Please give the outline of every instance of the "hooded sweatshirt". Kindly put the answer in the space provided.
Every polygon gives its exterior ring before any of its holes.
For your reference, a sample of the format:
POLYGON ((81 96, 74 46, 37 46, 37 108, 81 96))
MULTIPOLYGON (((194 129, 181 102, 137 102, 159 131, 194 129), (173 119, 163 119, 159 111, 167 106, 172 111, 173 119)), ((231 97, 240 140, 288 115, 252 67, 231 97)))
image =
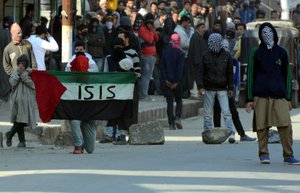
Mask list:
POLYGON ((254 96, 265 98, 276 98, 274 99, 286 98, 287 100, 291 100, 292 86, 291 72, 289 64, 288 55, 286 50, 278 45, 278 36, 277 32, 273 26, 269 23, 263 23, 259 29, 259 38, 261 42, 258 48, 252 50, 252 54, 250 54, 248 68, 247 85, 247 89, 246 98, 248 102, 253 100, 254 96))

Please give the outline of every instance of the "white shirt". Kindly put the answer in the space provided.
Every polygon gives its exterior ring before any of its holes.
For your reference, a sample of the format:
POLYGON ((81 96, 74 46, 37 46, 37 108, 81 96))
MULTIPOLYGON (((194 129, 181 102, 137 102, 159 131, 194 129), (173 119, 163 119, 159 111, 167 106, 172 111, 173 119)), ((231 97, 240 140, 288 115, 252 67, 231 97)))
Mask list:
POLYGON ((45 71, 46 70, 45 59, 45 55, 46 51, 50 51, 55 52, 59 50, 58 44, 57 43, 53 37, 51 36, 48 37, 48 41, 45 40, 36 35, 32 35, 27 39, 32 45, 32 47, 37 64, 37 69, 45 71))
POLYGON ((186 58, 187 56, 187 54, 188 52, 190 39, 184 28, 180 25, 177 25, 175 29, 174 28, 174 32, 176 32, 180 37, 180 45, 182 49, 185 53, 186 58))

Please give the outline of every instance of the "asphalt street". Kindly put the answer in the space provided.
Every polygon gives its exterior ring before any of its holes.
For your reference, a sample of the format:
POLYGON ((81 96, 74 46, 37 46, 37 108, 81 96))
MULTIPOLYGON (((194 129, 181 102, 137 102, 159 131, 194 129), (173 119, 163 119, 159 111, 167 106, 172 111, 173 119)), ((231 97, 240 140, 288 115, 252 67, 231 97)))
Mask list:
MULTIPOLYGON (((97 144, 94 154, 72 155, 73 147, 63 147, 45 146, 34 143, 28 143, 28 149, 19 149, 15 147, 0 149, 0 193, 10 192, 31 193, 118 193, 193 193, 205 192, 212 193, 235 192, 283 192, 296 193, 300 192, 300 166, 294 166, 283 164, 281 144, 270 144, 269 148, 271 160, 271 165, 261 165, 258 161, 257 142, 239 142, 235 144, 224 143, 219 145, 207 145, 202 142, 200 135, 202 131, 203 117, 199 116, 183 120, 183 130, 170 131, 165 127, 165 137, 166 141, 164 145, 143 145, 135 146, 131 145, 119 146, 111 144, 97 144)), ((300 158, 300 109, 295 109, 291 112, 294 131, 294 146, 295 156, 300 158)), ((255 137, 255 133, 251 132, 251 125, 252 113, 246 113, 244 109, 239 109, 241 118, 248 135, 255 137)), ((239 139, 238 134, 235 139, 239 139)))

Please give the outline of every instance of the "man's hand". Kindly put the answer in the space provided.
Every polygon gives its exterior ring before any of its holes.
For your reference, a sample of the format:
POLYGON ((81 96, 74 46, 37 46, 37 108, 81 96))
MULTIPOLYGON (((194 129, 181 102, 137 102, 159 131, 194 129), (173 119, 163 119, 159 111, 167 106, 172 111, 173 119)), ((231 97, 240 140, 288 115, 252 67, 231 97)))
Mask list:
POLYGON ((135 72, 136 76, 136 78, 140 78, 141 77, 141 73, 135 72))
POLYGON ((176 88, 178 84, 179 83, 175 83, 171 85, 170 89, 172 89, 172 90, 176 88))
POLYGON ((200 88, 198 91, 198 95, 200 96, 205 94, 206 90, 204 88, 200 88))
POLYGON ((229 98, 233 97, 233 91, 231 90, 228 91, 228 96, 229 98))
POLYGON ((168 88, 171 88, 172 84, 170 81, 166 80, 165 83, 168 88))
POLYGON ((253 108, 253 102, 250 102, 246 103, 245 110, 246 108, 246 112, 250 113, 253 108))
POLYGON ((292 110, 292 104, 289 100, 288 102, 288 106, 290 111, 292 110))

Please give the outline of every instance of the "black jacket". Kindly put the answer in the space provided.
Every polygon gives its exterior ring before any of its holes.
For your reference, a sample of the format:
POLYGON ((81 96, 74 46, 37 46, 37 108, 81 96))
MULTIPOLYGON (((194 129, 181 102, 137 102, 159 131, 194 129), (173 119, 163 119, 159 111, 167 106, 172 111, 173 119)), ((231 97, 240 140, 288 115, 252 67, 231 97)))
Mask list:
POLYGON ((212 53, 210 50, 206 51, 202 54, 202 58, 200 64, 200 69, 199 67, 197 73, 196 77, 196 81, 198 89, 203 88, 207 90, 215 91, 224 90, 233 90, 233 64, 231 56, 229 52, 227 52, 223 49, 221 49, 220 53, 216 54, 212 53))

